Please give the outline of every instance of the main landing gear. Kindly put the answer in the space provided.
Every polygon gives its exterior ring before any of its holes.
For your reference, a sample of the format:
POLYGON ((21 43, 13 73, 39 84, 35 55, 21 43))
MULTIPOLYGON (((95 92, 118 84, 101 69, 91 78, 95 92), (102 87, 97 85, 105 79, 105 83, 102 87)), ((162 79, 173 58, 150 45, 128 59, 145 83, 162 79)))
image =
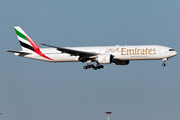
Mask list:
POLYGON ((168 58, 164 58, 163 61, 162 67, 163 65, 165 67, 166 66, 165 62, 169 59, 168 58))
POLYGON ((93 68, 93 70, 95 70, 99 69, 104 68, 104 66, 99 64, 97 64, 97 66, 92 65, 94 64, 88 64, 87 66, 83 66, 84 69, 88 69, 93 68))

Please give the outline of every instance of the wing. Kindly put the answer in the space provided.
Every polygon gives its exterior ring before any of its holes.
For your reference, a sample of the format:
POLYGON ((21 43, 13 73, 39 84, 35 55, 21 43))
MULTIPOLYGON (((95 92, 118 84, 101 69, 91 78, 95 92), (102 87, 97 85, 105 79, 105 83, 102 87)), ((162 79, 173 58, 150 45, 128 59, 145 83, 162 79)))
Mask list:
POLYGON ((97 54, 98 53, 88 52, 82 51, 71 49, 60 47, 58 47, 50 45, 44 44, 40 44, 42 45, 55 48, 60 51, 62 51, 62 53, 67 53, 71 55, 78 56, 80 56, 79 60, 81 61, 85 59, 87 59, 93 56, 96 56, 97 54))

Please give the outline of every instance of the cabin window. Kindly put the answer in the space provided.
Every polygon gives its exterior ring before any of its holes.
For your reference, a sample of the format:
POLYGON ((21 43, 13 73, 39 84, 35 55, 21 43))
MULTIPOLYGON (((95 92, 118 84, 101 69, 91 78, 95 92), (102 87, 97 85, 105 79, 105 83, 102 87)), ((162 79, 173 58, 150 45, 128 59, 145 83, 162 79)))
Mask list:
POLYGON ((174 49, 169 49, 169 51, 174 51, 174 49))

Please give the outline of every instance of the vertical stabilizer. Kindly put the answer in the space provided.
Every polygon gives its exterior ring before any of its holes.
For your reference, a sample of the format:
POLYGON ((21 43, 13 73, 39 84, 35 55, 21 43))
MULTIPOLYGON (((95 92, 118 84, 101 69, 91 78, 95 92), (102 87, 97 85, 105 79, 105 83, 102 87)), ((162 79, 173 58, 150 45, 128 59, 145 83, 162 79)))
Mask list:
POLYGON ((15 26, 14 28, 18 38, 23 51, 34 51, 34 48, 32 44, 31 43, 32 41, 34 45, 38 47, 31 39, 19 26, 15 26))
POLYGON ((50 58, 43 54, 40 50, 40 49, 32 39, 18 26, 15 26, 14 28, 16 32, 18 38, 23 51, 24 52, 28 52, 29 54, 29 51, 33 51, 34 52, 42 57, 47 58, 45 59, 54 60, 50 58))

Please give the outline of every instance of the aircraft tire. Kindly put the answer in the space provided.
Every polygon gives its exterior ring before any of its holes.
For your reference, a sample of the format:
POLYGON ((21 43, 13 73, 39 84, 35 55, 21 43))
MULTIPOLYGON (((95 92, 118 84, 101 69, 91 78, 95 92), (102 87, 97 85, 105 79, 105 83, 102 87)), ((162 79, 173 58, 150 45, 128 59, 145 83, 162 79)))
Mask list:
POLYGON ((97 70, 97 67, 93 67, 93 70, 97 70))
POLYGON ((102 65, 100 65, 100 68, 104 68, 104 66, 102 65))
POLYGON ((84 69, 87 69, 87 66, 83 66, 84 69))
POLYGON ((94 68, 94 65, 93 64, 89 65, 92 67, 90 68, 94 68))
POLYGON ((162 66, 166 66, 165 62, 164 64, 163 62, 162 66))
POLYGON ((100 69, 102 67, 98 66, 97 65, 97 69, 100 69))

